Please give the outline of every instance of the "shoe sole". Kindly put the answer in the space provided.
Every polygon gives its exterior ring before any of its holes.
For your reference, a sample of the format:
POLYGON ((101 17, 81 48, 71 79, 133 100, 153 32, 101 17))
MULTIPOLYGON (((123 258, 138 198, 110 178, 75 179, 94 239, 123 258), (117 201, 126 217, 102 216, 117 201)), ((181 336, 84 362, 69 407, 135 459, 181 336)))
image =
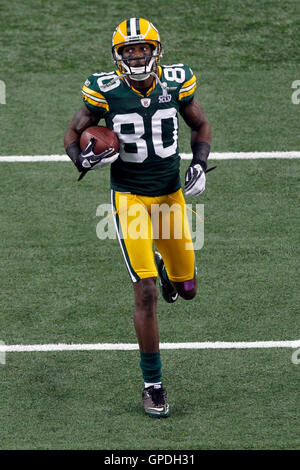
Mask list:
POLYGON ((164 412, 157 412, 159 413, 145 411, 148 416, 152 418, 165 418, 169 417, 170 413, 169 404, 168 407, 166 411, 164 412))

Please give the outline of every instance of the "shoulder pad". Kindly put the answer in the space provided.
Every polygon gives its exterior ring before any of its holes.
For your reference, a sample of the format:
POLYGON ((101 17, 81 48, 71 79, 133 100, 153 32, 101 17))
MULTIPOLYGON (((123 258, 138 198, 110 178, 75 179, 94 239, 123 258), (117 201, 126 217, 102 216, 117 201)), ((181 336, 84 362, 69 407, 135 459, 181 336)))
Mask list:
POLYGON ((196 77, 190 67, 186 65, 182 64, 172 64, 174 65, 163 66, 164 76, 167 82, 171 82, 177 85, 178 94, 178 98, 179 102, 189 102, 193 99, 196 88, 196 77))
POLYGON ((183 64, 179 63, 180 64, 164 65, 162 66, 164 77, 165 78, 167 82, 172 82, 172 83, 177 85, 178 88, 181 88, 185 82, 189 81, 193 76, 194 75, 190 68, 187 66, 183 64))
POLYGON ((121 81, 117 72, 115 71, 111 71, 113 72, 105 73, 98 73, 93 75, 95 78, 97 82, 100 92, 105 94, 106 93, 118 87, 121 83, 121 81))
POLYGON ((105 96, 100 89, 98 81, 98 77, 103 74, 93 74, 88 77, 84 83, 82 89, 83 100, 87 107, 94 111, 102 113, 109 110, 109 106, 105 96))

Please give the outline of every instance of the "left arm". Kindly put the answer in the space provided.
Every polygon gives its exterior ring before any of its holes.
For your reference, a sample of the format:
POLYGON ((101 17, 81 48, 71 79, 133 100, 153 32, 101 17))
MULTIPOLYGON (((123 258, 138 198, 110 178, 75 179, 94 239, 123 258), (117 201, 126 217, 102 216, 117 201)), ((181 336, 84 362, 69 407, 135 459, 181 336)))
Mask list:
POLYGON ((191 128, 191 146, 193 154, 193 159, 186 173, 185 180, 185 191, 186 195, 200 195, 205 189, 205 181, 206 183, 205 173, 207 166, 207 161, 210 151, 210 145, 212 140, 211 135, 211 127, 202 107, 198 101, 194 98, 191 103, 185 106, 180 112, 187 125, 191 128))
POLYGON ((208 145, 204 146, 209 151, 203 151, 201 156, 198 160, 204 161, 205 165, 204 164, 206 170, 206 164, 209 153, 212 140, 211 133, 211 126, 200 103, 194 98, 191 103, 184 107, 180 112, 181 115, 186 123, 191 129, 191 146, 193 153, 193 157, 196 157, 197 161, 197 146, 199 149, 199 143, 204 143, 208 145))

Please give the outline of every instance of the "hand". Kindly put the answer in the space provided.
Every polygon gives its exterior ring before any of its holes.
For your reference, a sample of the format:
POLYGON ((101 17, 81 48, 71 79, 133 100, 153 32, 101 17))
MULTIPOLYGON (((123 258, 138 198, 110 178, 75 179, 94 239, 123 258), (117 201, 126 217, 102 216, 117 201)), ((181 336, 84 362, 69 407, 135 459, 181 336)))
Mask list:
POLYGON ((78 157, 77 162, 77 168, 81 166, 81 172, 78 181, 82 179, 89 170, 92 170, 97 168, 101 168, 111 164, 118 158, 119 154, 112 147, 98 155, 95 154, 93 150, 96 142, 95 138, 91 138, 91 139, 85 150, 82 151, 78 157))
POLYGON ((199 195, 204 192, 206 180, 205 171, 199 163, 192 165, 190 165, 186 173, 185 178, 185 194, 188 196, 195 196, 199 195))
POLYGON ((100 154, 96 155, 93 150, 96 143, 95 137, 91 139, 85 150, 82 151, 78 158, 78 160, 82 167, 82 169, 88 171, 97 168, 101 168, 111 164, 118 158, 119 154, 112 148, 110 148, 100 154))

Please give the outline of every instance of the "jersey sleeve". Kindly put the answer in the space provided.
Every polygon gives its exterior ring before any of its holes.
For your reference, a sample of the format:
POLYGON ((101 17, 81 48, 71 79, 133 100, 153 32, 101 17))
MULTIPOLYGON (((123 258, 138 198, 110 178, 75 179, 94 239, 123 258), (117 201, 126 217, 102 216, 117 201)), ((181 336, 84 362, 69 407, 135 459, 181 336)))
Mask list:
POLYGON ((187 66, 184 66, 185 72, 185 80, 182 84, 179 90, 179 92, 178 99, 181 106, 184 106, 188 104, 193 100, 195 92, 197 86, 196 77, 192 70, 187 66))
POLYGON ((91 74, 87 79, 83 85, 82 90, 82 95, 84 103, 91 111, 101 115, 103 118, 109 110, 109 105, 103 93, 101 93, 97 82, 97 76, 91 74))

